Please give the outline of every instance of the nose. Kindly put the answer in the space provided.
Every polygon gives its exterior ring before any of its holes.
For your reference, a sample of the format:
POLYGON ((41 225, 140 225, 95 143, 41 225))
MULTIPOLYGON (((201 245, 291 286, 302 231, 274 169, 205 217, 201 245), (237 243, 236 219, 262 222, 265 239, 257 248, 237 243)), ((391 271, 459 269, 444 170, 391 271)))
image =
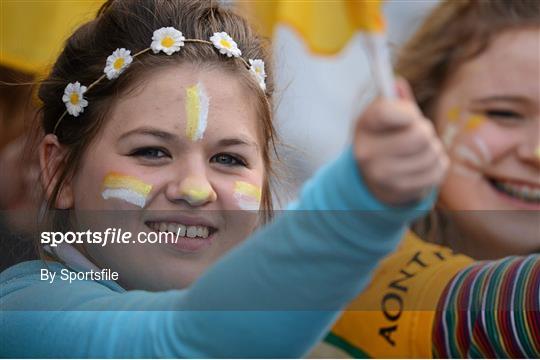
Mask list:
POLYGON ((212 186, 204 176, 188 176, 175 184, 170 185, 167 190, 167 195, 170 200, 176 202, 181 201, 185 201, 191 206, 200 206, 217 201, 217 195, 212 186))

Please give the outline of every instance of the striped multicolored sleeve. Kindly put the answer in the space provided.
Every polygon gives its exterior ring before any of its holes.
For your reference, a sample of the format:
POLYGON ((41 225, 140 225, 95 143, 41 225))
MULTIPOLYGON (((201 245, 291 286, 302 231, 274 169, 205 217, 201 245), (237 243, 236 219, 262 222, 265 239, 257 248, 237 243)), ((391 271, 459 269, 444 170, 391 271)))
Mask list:
POLYGON ((441 358, 477 358, 481 357, 494 358, 540 358, 540 255, 536 254, 525 257, 510 257, 497 261, 475 263, 457 274, 446 287, 439 301, 438 307, 433 329, 433 356, 441 358))

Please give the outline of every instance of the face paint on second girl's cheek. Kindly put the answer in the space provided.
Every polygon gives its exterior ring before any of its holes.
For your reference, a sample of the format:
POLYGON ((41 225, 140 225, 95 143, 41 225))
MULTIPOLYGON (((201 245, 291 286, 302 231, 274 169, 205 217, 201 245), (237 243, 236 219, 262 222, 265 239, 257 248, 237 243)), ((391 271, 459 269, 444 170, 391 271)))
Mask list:
POLYGON ((452 145, 457 134, 458 134, 459 128, 460 109, 458 107, 454 107, 448 111, 447 116, 446 114, 447 121, 446 125, 441 138, 442 138, 443 143, 448 150, 452 145))
POLYGON ((451 168, 452 171, 461 176, 473 178, 477 178, 481 176, 482 168, 491 161, 492 157, 486 144, 478 132, 486 120, 484 116, 477 114, 472 114, 464 119, 461 119, 463 115, 459 107, 454 107, 447 112, 447 123, 443 132, 442 137, 443 142, 454 158, 451 168))
POLYGON ((105 176, 102 185, 102 196, 105 200, 112 199, 119 199, 142 208, 146 205, 147 198, 152 189, 152 185, 146 183, 132 176, 111 172, 105 176))

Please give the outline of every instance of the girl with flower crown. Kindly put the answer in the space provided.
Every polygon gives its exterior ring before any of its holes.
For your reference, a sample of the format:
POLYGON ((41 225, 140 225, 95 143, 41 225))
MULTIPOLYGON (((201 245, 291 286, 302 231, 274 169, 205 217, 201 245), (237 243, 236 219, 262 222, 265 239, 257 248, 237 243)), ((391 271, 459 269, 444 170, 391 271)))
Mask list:
POLYGON ((173 2, 161 0, 116 1, 106 2, 95 19, 79 28, 68 40, 53 69, 40 88, 42 138, 39 151, 46 205, 41 216, 48 229, 39 236, 43 260, 21 263, 1 273, 1 356, 15 357, 299 357, 320 337, 342 306, 352 299, 365 285, 377 261, 394 249, 409 221, 429 207, 431 189, 437 186, 445 171, 446 158, 432 128, 413 103, 405 83, 398 85, 402 99, 376 102, 356 128, 352 146, 308 183, 291 211, 272 220, 271 180, 275 134, 272 122, 272 76, 263 47, 242 18, 215 5, 201 2, 173 2), (401 163, 388 176, 383 198, 371 172, 359 173, 362 138, 368 134, 399 145, 413 141, 420 147, 403 155, 399 146, 391 146, 377 161, 401 163), (75 240, 76 234, 118 233, 118 228, 135 236, 107 243, 75 240), (87 278, 66 282, 63 275, 97 273, 118 274, 111 279, 87 278), (165 234, 166 243, 147 243, 135 235, 147 237, 165 234), (65 242, 51 242, 51 236, 63 236, 65 242))

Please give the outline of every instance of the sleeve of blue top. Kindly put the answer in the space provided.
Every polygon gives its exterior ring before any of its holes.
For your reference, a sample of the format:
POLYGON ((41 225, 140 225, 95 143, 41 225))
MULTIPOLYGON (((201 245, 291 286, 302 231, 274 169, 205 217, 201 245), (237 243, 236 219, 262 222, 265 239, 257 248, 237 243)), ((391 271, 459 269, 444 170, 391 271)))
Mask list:
POLYGON ((231 358, 300 357, 322 336, 343 307, 363 289, 380 259, 394 249, 402 236, 408 222, 429 208, 434 196, 416 205, 401 209, 386 207, 371 196, 363 183, 350 148, 338 159, 323 169, 305 186, 297 203, 270 225, 253 234, 250 239, 227 254, 188 289, 155 293, 136 291, 117 293, 91 282, 77 284, 76 288, 65 285, 26 287, 17 298, 2 300, 24 302, 28 298, 59 302, 59 307, 72 311, 9 312, 3 316, 2 337, 9 356, 56 357, 223 357, 231 358), (113 311, 76 311, 91 307, 117 309, 113 311), (169 309, 175 311, 132 311, 138 309, 169 309))

